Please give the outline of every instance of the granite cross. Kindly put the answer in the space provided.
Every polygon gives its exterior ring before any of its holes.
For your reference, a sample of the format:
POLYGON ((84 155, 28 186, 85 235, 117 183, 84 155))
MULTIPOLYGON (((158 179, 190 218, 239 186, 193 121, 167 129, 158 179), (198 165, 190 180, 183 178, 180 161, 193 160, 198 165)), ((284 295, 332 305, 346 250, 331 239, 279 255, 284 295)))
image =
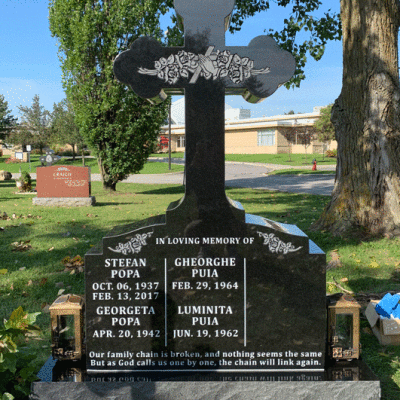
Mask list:
POLYGON ((230 206, 225 194, 224 138, 225 134, 225 94, 242 94, 247 101, 256 103, 271 95, 278 87, 290 79, 295 69, 295 60, 291 54, 280 49, 274 40, 269 36, 258 36, 251 41, 248 46, 225 46, 225 32, 228 27, 235 0, 175 0, 174 5, 179 19, 184 25, 184 47, 162 47, 158 41, 149 37, 138 38, 132 45, 130 49, 119 54, 114 63, 114 74, 119 81, 131 86, 135 93, 156 103, 165 99, 167 94, 185 94, 186 174, 186 184, 185 201, 197 205, 201 219, 208 219, 226 211, 230 206))
POLYGON ((40 159, 42 166, 46 163, 46 166, 51 166, 56 162, 61 159, 61 157, 57 155, 54 155, 54 151, 52 150, 49 151, 45 153, 47 154, 45 156, 41 156, 40 159))

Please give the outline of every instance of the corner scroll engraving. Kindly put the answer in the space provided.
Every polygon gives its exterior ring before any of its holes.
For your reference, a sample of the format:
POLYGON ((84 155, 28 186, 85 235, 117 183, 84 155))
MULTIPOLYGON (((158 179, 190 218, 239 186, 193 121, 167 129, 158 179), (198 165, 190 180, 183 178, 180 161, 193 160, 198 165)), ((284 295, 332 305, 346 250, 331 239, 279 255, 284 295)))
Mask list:
POLYGON ((301 246, 295 249, 295 247, 291 242, 285 243, 277 237, 272 233, 268 234, 257 231, 259 235, 259 236, 264 238, 264 245, 268 245, 269 250, 273 253, 281 253, 286 254, 290 252, 295 252, 301 249, 303 247, 301 246))
POLYGON ((267 67, 262 69, 254 70, 254 61, 246 57, 241 57, 237 54, 233 54, 228 50, 214 52, 214 46, 209 46, 205 54, 196 54, 182 50, 175 54, 171 54, 168 58, 162 57, 154 63, 155 69, 150 69, 139 67, 137 71, 141 74, 156 76, 169 84, 175 84, 181 78, 189 78, 189 74, 193 74, 189 83, 195 84, 199 76, 203 76, 207 80, 211 79, 215 80, 219 78, 229 77, 233 83, 240 83, 252 76, 269 73, 271 68, 267 67))
POLYGON ((150 237, 154 233, 152 232, 147 232, 149 233, 141 234, 137 234, 127 242, 123 244, 124 243, 119 243, 117 247, 115 248, 108 247, 108 249, 114 252, 121 253, 125 255, 129 253, 139 253, 141 250, 143 246, 147 245, 146 239, 150 237))

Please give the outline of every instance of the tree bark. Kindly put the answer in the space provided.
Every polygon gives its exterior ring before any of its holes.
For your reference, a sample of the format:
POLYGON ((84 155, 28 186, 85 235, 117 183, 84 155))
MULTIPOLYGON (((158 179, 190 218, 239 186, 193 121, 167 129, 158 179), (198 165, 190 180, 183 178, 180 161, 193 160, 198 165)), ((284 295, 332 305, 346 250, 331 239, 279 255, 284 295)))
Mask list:
POLYGON ((359 227, 369 236, 400 234, 400 100, 398 59, 399 0, 341 0, 341 16, 343 32, 343 83, 342 90, 332 109, 331 120, 335 127, 335 133, 338 144, 338 160, 334 187, 331 200, 318 221, 313 225, 312 229, 326 229, 335 234, 342 234, 359 227))
POLYGON ((104 164, 100 155, 98 155, 97 159, 103 185, 103 189, 108 191, 115 192, 116 190, 116 186, 117 182, 115 182, 107 172, 105 168, 104 164))

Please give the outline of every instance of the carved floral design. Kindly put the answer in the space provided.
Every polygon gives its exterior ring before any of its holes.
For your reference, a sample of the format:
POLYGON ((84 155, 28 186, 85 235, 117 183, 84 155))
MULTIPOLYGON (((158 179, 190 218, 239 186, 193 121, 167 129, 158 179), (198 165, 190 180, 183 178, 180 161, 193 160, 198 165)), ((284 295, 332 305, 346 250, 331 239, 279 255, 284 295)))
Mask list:
POLYGON ((301 249, 303 247, 301 246, 295 249, 295 247, 291 242, 285 243, 277 237, 272 233, 269 234, 260 232, 258 231, 259 236, 264 238, 264 245, 268 245, 269 250, 273 253, 281 253, 286 254, 290 252, 295 252, 301 249))
POLYGON ((196 83, 199 76, 203 76, 207 80, 211 79, 215 80, 219 78, 229 77, 233 83, 240 83, 251 76, 269 73, 271 68, 267 67, 257 70, 254 69, 254 61, 246 57, 241 57, 237 54, 233 54, 228 50, 214 52, 214 46, 209 46, 205 54, 196 54, 182 50, 175 54, 171 54, 168 58, 162 57, 154 63, 155 70, 139 67, 138 73, 155 76, 169 84, 175 84, 181 78, 189 78, 190 74, 193 74, 189 83, 196 83))
POLYGON ((147 245, 146 239, 150 237, 151 236, 153 232, 147 232, 149 233, 141 234, 137 234, 127 242, 125 243, 119 243, 117 247, 115 248, 108 247, 108 249, 114 252, 121 253, 125 255, 129 253, 139 253, 141 250, 143 246, 147 245))

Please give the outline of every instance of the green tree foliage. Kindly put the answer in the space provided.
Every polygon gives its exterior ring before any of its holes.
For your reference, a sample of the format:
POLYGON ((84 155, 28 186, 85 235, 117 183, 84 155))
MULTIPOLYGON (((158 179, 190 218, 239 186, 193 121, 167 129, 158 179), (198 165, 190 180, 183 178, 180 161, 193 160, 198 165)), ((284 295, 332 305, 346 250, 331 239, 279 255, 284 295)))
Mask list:
POLYGON ((9 136, 9 140, 14 144, 18 144, 24 146, 28 144, 32 145, 34 147, 39 149, 41 154, 43 153, 43 149, 48 145, 50 138, 50 112, 44 108, 44 106, 40 104, 40 100, 39 95, 35 95, 31 107, 23 106, 17 106, 21 114, 21 123, 14 129, 12 134, 9 136))
POLYGON ((27 313, 20 307, 13 311, 9 319, 4 321, 4 325, 0 328, 0 398, 9 400, 16 399, 26 399, 30 392, 30 384, 37 379, 35 372, 36 368, 32 365, 36 357, 27 346, 27 337, 36 334, 40 329, 34 325, 36 318, 40 313, 27 313))
POLYGON ((84 151, 85 145, 83 136, 80 131, 78 126, 75 121, 75 116, 72 105, 67 99, 63 99, 61 102, 53 104, 53 111, 51 115, 52 142, 63 145, 68 144, 72 147, 73 156, 73 160, 75 160, 75 146, 77 145, 80 149, 82 153, 82 157, 84 157, 84 151))
MULTIPOLYGON (((318 0, 276 0, 273 2, 288 9, 288 17, 284 21, 284 28, 280 31, 274 31, 266 26, 265 32, 273 37, 283 49, 289 51, 295 57, 296 63, 296 70, 292 79, 284 85, 288 88, 300 86, 301 81, 305 79, 304 68, 306 64, 308 54, 316 60, 320 60, 324 53, 326 43, 331 40, 341 40, 341 29, 340 16, 329 9, 321 15, 321 6, 324 4, 318 0), (300 35, 302 39, 298 39, 300 35)), ((229 29, 232 33, 239 30, 245 19, 253 16, 260 11, 267 11, 270 7, 271 0, 236 0, 236 6, 232 14, 231 23, 229 29)), ((177 20, 174 14, 172 17, 173 26, 168 29, 168 34, 169 44, 177 45, 182 43, 181 34, 177 25, 177 20)), ((160 9, 162 13, 166 13, 169 9, 173 7, 173 0, 160 0, 160 9)))
POLYGON ((314 128, 317 134, 318 140, 322 142, 327 142, 335 139, 335 130, 333 125, 331 121, 331 112, 333 104, 331 104, 326 107, 320 109, 320 117, 314 124, 314 128))
POLYGON ((318 140, 324 144, 323 155, 324 160, 326 146, 325 146, 328 142, 335 139, 335 131, 334 126, 331 121, 331 113, 333 104, 331 104, 326 107, 320 109, 320 118, 315 122, 314 127, 314 131, 316 132, 318 140))
POLYGON ((11 133, 11 129, 15 126, 15 123, 17 119, 13 117, 10 113, 11 112, 8 108, 8 102, 6 101, 5 100, 4 96, 0 94, 0 140, 3 141, 5 140, 7 136, 11 133))
POLYGON ((132 90, 117 81, 113 74, 113 61, 120 52, 126 50, 136 38, 142 35, 161 37, 159 26, 159 1, 147 0, 136 2, 129 0, 108 1, 82 0, 51 0, 49 6, 49 17, 51 34, 58 39, 60 59, 62 63, 63 84, 76 116, 75 120, 86 142, 96 153, 105 189, 115 190, 117 182, 126 178, 128 174, 140 171, 152 150, 152 146, 166 117, 168 103, 154 106, 134 94, 132 90))

